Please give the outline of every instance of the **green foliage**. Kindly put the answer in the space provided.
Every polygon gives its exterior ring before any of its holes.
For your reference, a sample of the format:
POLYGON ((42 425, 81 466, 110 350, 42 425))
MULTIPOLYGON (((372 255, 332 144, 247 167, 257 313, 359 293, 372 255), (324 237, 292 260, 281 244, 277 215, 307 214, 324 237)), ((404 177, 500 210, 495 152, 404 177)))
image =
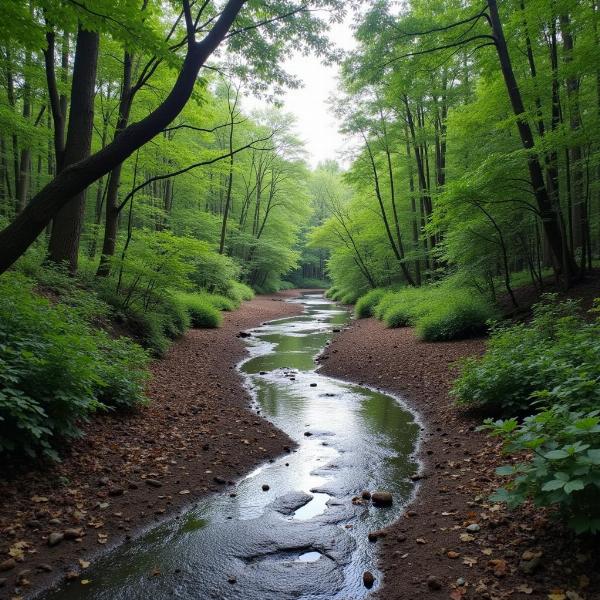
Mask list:
POLYGON ((253 299, 255 294, 253 290, 247 285, 237 281, 231 281, 225 295, 231 299, 235 302, 239 304, 244 301, 249 301, 253 299))
POLYGON ((356 303, 355 308, 355 314, 357 318, 364 318, 373 316, 373 312, 375 308, 382 299, 386 292, 385 288, 377 288, 370 291, 366 294, 360 297, 356 303))
POLYGON ((61 440, 71 439, 80 435, 79 424, 99 409, 133 407, 145 401, 144 390, 148 357, 138 346, 126 339, 112 340, 105 332, 94 328, 79 314, 66 304, 54 303, 33 293, 33 281, 12 272, 0 278, 0 295, 3 300, 0 306, 0 454, 25 454, 32 458, 42 456, 57 459, 56 447, 61 440))
POLYGON ((177 294, 178 299, 188 312, 191 319, 192 326, 198 328, 215 328, 220 326, 222 322, 222 317, 220 312, 209 298, 212 297, 208 294, 184 293, 181 292, 177 294))
POLYGON ((495 311, 486 300, 464 290, 447 296, 436 296, 416 319, 416 331, 419 338, 428 341, 440 341, 467 338, 483 334, 488 330, 488 322, 496 316, 495 311))
POLYGON ((325 296, 326 297, 332 299, 335 293, 336 294, 338 290, 338 288, 334 286, 332 286, 326 290, 324 294, 325 296))
POLYGON ((459 403, 483 407, 506 414, 531 413, 538 406, 559 403, 569 406, 572 410, 593 409, 600 404, 600 320, 596 317, 588 321, 577 315, 577 305, 573 302, 558 303, 555 297, 549 296, 544 301, 534 307, 534 316, 530 323, 498 327, 492 333, 486 354, 481 358, 470 358, 465 361, 460 376, 454 384, 452 392, 459 403))
POLYGON ((509 484, 495 493, 493 500, 506 502, 511 506, 517 506, 530 498, 538 506, 556 507, 573 530, 577 533, 600 533, 600 419, 598 410, 590 412, 573 411, 567 406, 557 404, 537 414, 527 417, 521 425, 515 418, 503 421, 487 420, 484 426, 491 434, 503 439, 506 452, 525 457, 522 461, 496 469, 498 474, 509 477, 509 484))
POLYGON ((405 287, 396 291, 382 291, 377 301, 371 309, 373 315, 385 322, 388 327, 396 327, 415 326, 418 337, 428 341, 437 341, 466 338, 484 333, 487 329, 487 323, 497 315, 494 309, 481 295, 457 284, 454 279, 448 279, 441 284, 418 287, 405 287))

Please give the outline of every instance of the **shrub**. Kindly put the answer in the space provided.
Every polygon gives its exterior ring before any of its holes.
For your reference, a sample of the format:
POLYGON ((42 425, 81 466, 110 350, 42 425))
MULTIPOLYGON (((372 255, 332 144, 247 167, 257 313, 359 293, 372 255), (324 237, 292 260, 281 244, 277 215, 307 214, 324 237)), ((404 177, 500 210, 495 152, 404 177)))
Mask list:
POLYGON ((231 299, 239 305, 241 302, 246 301, 252 300, 254 298, 255 294, 251 287, 243 283, 236 281, 232 280, 229 285, 224 295, 231 299))
POLYGON ((358 318, 364 318, 373 316, 373 310, 381 300, 387 291, 382 288, 376 288, 368 292, 364 295, 360 297, 356 303, 355 310, 355 316, 358 318))
POLYGON ((163 321, 160 314, 151 312, 138 312, 130 309, 124 317, 124 324, 130 334, 146 348, 150 350, 155 357, 163 357, 167 352, 171 345, 171 341, 165 333, 165 329, 163 321))
POLYGON ((338 288, 335 286, 333 286, 326 290, 324 296, 331 299, 336 292, 337 294, 338 288))
POLYGON ((544 301, 534 307, 534 315, 530 324, 520 324, 496 328, 492 333, 486 354, 481 358, 472 358, 464 361, 460 376, 453 385, 452 393, 460 403, 490 408, 508 415, 532 413, 536 406, 559 403, 568 404, 572 410, 592 409, 600 405, 600 320, 596 318, 589 322, 576 315, 577 306, 574 302, 558 303, 554 297, 546 297, 544 301))
POLYGON ((191 319, 192 326, 199 328, 215 328, 220 326, 222 322, 222 317, 220 311, 207 299, 206 295, 189 293, 179 293, 178 297, 180 301, 185 307, 189 314, 191 319))
MULTIPOLYGON (((495 316, 494 310, 483 298, 463 293, 457 293, 448 297, 442 296, 434 299, 422 314, 417 314, 415 322, 418 337, 427 341, 438 341, 467 338, 485 333, 488 328, 487 322, 495 316)), ((412 312, 418 312, 418 306, 412 312)))
POLYGON ((585 413, 569 410, 567 406, 555 405, 541 413, 527 417, 520 426, 515 418, 504 421, 487 420, 483 428, 504 440, 505 450, 510 453, 527 453, 526 459, 518 463, 498 468, 496 473, 510 478, 509 483, 494 494, 493 500, 506 502, 511 506, 516 506, 531 498, 536 505, 556 507, 572 529, 579 533, 600 533, 600 422, 599 411, 585 413))
POLYGON ((133 406, 145 400, 143 395, 148 356, 130 340, 111 340, 105 332, 91 327, 77 312, 60 303, 54 303, 33 293, 33 282, 15 273, 7 273, 0 280, 0 415, 0 454, 25 454, 32 458, 42 455, 54 459, 58 457, 56 449, 60 442, 80 435, 79 424, 97 410, 112 406, 133 406))
POLYGON ((378 304, 374 307, 373 312, 374 316, 379 320, 383 320, 385 313, 391 308, 398 302, 398 292, 392 291, 387 291, 382 297, 378 304))

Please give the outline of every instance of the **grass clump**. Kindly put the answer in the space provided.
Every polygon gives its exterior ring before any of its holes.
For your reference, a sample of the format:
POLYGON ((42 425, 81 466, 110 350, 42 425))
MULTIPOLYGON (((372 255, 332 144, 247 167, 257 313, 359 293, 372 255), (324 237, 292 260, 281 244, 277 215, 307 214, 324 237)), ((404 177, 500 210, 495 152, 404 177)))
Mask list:
POLYGON ((183 292, 178 292, 177 297, 188 313, 193 327, 200 328, 216 328, 220 326, 222 322, 222 316, 218 308, 207 298, 208 294, 202 294, 183 292))
POLYGON ((410 326, 414 326, 420 339, 432 341, 458 339, 480 334, 487 330, 487 322, 495 317, 496 313, 493 307, 482 296, 472 293, 469 289, 447 282, 442 284, 430 285, 417 288, 413 287, 406 287, 396 291, 385 291, 379 295, 379 300, 370 309, 373 315, 391 328, 410 326))
POLYGON ((358 318, 364 318, 373 316, 373 312, 378 303, 379 303, 387 291, 383 288, 377 288, 371 290, 359 298, 355 306, 355 316, 358 318))
POLYGON ((239 304, 244 301, 248 301, 253 299, 255 295, 254 290, 249 286, 243 283, 236 281, 231 281, 229 286, 225 295, 229 298, 235 302, 239 304))
POLYGON ((448 295, 444 294, 433 298, 426 308, 418 304, 414 308, 416 331, 419 338, 428 341, 440 341, 467 338, 483 334, 488 330, 488 322, 496 316, 494 310, 489 303, 482 298, 461 290, 448 295), (422 309, 421 315, 417 312, 422 309))

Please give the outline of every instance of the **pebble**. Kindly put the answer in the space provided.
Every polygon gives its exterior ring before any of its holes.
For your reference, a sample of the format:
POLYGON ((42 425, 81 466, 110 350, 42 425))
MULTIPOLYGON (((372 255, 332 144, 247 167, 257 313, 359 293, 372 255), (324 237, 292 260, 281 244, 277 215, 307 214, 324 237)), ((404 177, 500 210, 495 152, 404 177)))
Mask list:
POLYGON ((144 479, 145 482, 148 486, 157 488, 162 487, 162 483, 159 481, 155 479, 144 479))
POLYGON ((235 584, 237 581, 238 580, 234 577, 229 577, 228 579, 228 583, 233 584, 235 584))
POLYGON ((269 485, 265 484, 262 485, 262 490, 265 491, 269 491, 270 487, 269 485))
POLYGON ((365 571, 363 574, 363 583, 366 588, 370 589, 373 585, 375 581, 375 578, 373 574, 369 571, 365 571))
POLYGON ((48 545, 52 547, 57 545, 61 542, 62 542, 65 537, 65 534, 61 532, 53 532, 49 534, 47 541, 48 545))
POLYGON ((361 494, 361 497, 366 500, 370 500, 371 498, 371 494, 368 490, 364 490, 361 494))
POLYGON ((12 557, 1 562, 0 563, 0 572, 7 571, 8 571, 16 567, 16 562, 12 557))
POLYGON ((372 502, 374 506, 391 506, 393 503, 393 497, 391 493, 383 491, 380 491, 372 493, 371 498, 372 502))
POLYGON ((467 526, 466 530, 471 533, 476 533, 480 531, 481 529, 480 525, 476 523, 474 523, 467 526))
POLYGON ((65 539, 72 540, 83 537, 83 530, 80 528, 69 528, 71 529, 66 529, 63 534, 65 539))
POLYGON ((442 583, 436 576, 430 575, 427 578, 427 585, 429 589, 433 591, 437 591, 441 589, 442 587, 442 583))
POLYGON ((37 568, 39 571, 48 572, 52 572, 53 570, 52 566, 46 563, 42 563, 37 566, 37 568))

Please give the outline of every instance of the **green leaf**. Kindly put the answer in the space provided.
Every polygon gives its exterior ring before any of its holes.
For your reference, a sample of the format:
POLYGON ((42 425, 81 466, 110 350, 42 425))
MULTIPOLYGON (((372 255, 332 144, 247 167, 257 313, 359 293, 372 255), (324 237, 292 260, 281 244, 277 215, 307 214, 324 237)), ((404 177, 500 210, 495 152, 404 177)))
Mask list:
POLYGON ((553 491, 564 488, 566 484, 566 481, 554 479, 545 483, 542 487, 542 491, 553 491))

